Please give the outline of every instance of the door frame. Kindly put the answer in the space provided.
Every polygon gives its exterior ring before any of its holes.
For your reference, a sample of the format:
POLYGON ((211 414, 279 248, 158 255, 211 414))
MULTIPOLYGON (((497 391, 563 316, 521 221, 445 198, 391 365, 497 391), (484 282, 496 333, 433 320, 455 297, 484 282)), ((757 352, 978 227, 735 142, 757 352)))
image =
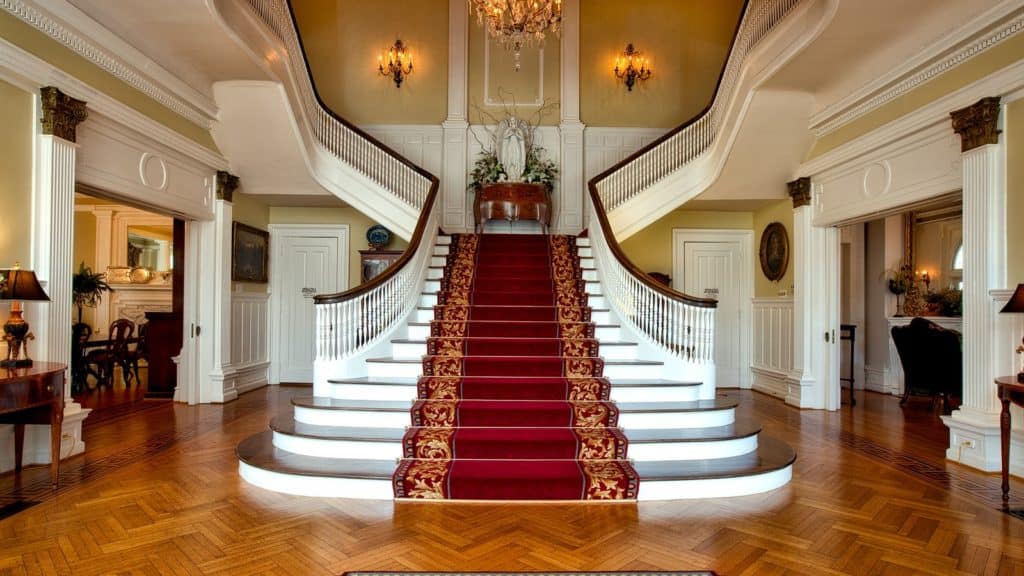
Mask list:
POLYGON ((270 233, 271 255, 269 270, 270 290, 269 300, 270 330, 270 357, 269 384, 274 385, 280 384, 281 348, 281 305, 280 298, 283 293, 281 267, 274 262, 283 262, 283 239, 287 237, 312 237, 337 239, 339 248, 339 261, 336 280, 342 291, 347 290, 349 285, 350 229, 349 224, 270 224, 268 228, 270 233))
POLYGON ((739 388, 750 389, 752 385, 751 359, 752 307, 754 276, 754 264, 752 259, 753 247, 753 230, 745 229, 714 229, 672 228, 672 261, 673 287, 685 285, 684 251, 686 242, 709 242, 738 243, 740 247, 739 278, 740 287, 738 296, 739 314, 738 328, 739 332, 739 388))

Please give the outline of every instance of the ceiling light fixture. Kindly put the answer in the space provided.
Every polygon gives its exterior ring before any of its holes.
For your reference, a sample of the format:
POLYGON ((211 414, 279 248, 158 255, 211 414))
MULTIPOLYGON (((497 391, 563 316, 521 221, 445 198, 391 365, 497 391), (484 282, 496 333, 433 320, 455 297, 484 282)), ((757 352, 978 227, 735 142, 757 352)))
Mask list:
POLYGON ((556 34, 560 31, 562 12, 562 0, 468 0, 471 11, 475 10, 479 26, 486 26, 488 33, 506 49, 514 53, 516 72, 520 69, 520 55, 523 47, 532 46, 534 42, 543 43, 547 31, 556 34))

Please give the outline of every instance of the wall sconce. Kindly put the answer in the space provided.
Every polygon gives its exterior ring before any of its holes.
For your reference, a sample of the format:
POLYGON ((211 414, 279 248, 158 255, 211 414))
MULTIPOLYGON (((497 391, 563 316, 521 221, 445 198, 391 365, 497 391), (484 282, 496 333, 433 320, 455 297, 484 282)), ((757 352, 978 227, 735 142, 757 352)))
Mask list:
POLYGON ((632 43, 629 43, 622 55, 616 59, 616 65, 614 71, 616 77, 624 81, 628 91, 632 91, 634 85, 639 81, 644 81, 650 78, 651 74, 651 70, 649 60, 641 57, 641 53, 635 49, 632 43))
POLYGON ((396 87, 400 88, 404 79, 413 72, 413 60, 411 52, 407 51, 405 46, 399 38, 393 46, 379 56, 379 64, 378 69, 381 76, 392 78, 396 87))

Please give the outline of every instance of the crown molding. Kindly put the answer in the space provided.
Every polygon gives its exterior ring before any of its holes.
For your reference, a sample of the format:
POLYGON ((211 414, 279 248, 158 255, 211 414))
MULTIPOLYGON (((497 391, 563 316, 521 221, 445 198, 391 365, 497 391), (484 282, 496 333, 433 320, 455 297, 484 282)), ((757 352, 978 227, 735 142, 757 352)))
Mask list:
POLYGON ((1024 29, 1024 11, 1019 0, 1006 0, 995 7, 983 13, 963 26, 955 29, 894 69, 812 116, 809 128, 819 139, 891 102, 936 77, 1013 37, 1024 29))
POLYGON ((168 71, 65 0, 0 0, 0 8, 11 14, 92 63, 181 116, 208 131, 217 115, 217 106, 213 100, 192 88, 168 71))
POLYGON ((156 121, 22 49, 0 37, 0 78, 36 95, 41 86, 56 86, 68 95, 86 102, 88 111, 110 119, 117 123, 147 136, 214 169, 228 170, 228 162, 221 154, 198 143, 156 121))

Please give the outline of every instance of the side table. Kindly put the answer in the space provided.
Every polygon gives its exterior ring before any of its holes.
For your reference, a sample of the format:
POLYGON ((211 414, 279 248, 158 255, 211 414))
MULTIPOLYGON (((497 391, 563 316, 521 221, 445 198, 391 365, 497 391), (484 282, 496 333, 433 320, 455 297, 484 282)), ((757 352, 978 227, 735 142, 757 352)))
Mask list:
POLYGON ((26 424, 49 424, 51 428, 51 461, 50 468, 52 485, 56 488, 58 484, 64 406, 65 364, 35 361, 31 366, 15 368, 0 368, 0 424, 15 424, 15 472, 21 472, 26 424))

